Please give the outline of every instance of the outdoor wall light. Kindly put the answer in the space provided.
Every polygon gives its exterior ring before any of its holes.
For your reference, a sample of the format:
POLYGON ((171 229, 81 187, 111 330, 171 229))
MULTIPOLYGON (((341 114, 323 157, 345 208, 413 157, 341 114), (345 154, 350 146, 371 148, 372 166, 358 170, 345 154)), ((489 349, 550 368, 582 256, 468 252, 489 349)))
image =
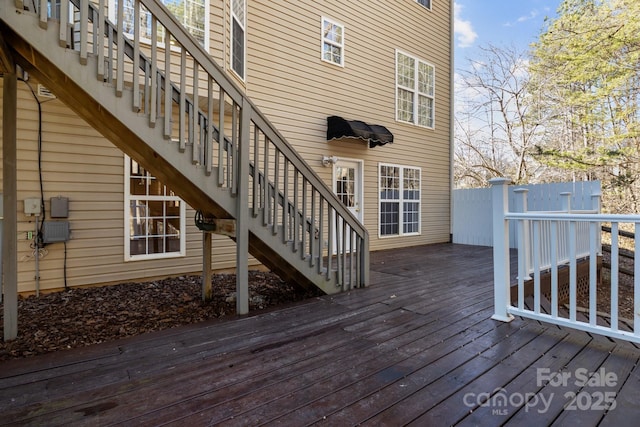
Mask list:
POLYGON ((327 167, 328 166, 331 164, 335 164, 338 160, 339 159, 335 156, 323 156, 322 161, 323 166, 327 167))

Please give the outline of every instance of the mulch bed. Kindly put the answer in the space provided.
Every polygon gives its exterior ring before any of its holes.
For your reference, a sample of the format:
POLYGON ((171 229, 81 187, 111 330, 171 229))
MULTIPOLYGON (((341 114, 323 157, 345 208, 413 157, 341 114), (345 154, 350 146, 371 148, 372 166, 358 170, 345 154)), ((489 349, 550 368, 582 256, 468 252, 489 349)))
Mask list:
MULTIPOLYGON (((201 296, 202 289, 200 276, 185 276, 147 282, 131 283, 103 287, 77 288, 18 299, 18 321, 19 335, 16 340, 5 342, 0 338, 0 360, 29 357, 34 355, 80 347, 198 322, 235 315, 236 311, 235 287, 237 277, 232 274, 218 274, 213 277, 214 298, 204 303, 201 296)), ((250 313, 318 296, 322 292, 313 290, 307 291, 282 281, 271 272, 249 271, 250 313)), ((0 304, 0 325, 3 321, 3 304, 0 304)))

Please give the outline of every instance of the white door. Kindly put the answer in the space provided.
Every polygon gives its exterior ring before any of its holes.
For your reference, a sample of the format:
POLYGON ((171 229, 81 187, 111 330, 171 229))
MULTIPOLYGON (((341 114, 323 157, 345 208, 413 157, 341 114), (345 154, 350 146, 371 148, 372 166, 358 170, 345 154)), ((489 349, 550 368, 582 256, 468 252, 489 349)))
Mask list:
MULTIPOLYGON (((363 202, 363 190, 362 186, 363 180, 363 162, 358 160, 338 159, 334 165, 333 176, 333 191, 342 202, 362 224, 363 218, 363 212, 362 208, 363 202)), ((342 232, 343 226, 341 220, 334 224, 334 235, 343 240, 342 232)), ((346 251, 350 252, 351 239, 347 238, 346 243, 346 251)), ((338 249, 334 248, 334 253, 338 249)))

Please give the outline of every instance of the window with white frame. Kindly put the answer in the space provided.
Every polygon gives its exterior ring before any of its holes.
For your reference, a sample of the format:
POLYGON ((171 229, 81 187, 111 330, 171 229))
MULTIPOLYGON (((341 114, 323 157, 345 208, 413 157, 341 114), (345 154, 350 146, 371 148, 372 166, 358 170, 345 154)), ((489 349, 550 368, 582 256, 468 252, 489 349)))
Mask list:
POLYGON ((184 256, 186 247, 185 236, 185 223, 186 209, 185 204, 180 198, 146 170, 138 163, 129 157, 125 155, 125 260, 151 259, 184 256))
MULTIPOLYGON (((208 14, 209 2, 205 0, 160 0, 201 44, 207 49, 208 45, 209 23, 208 14)), ((123 0, 124 23, 123 21, 125 33, 129 34, 133 34, 134 30, 134 0, 123 0)), ((150 13, 141 4, 140 25, 140 40, 150 40, 152 28, 150 13)), ((116 13, 119 0, 110 0, 109 5, 109 18, 116 23, 116 13)), ((156 36, 160 43, 164 43, 164 30, 159 24, 156 36)))
POLYGON ((322 37, 322 59, 325 61, 342 66, 344 65, 344 26, 329 19, 323 17, 321 29, 322 37))
POLYGON ((231 49, 231 68, 238 76, 244 80, 245 74, 245 45, 246 11, 246 0, 232 0, 232 6, 231 10, 232 20, 231 49))
POLYGON ((428 9, 431 10, 431 0, 417 0, 418 3, 428 9))
POLYGON ((420 233, 421 179, 421 168, 384 164, 379 164, 379 232, 380 236, 414 235, 420 233))
POLYGON ((434 128, 434 103, 435 69, 433 65, 396 50, 396 120, 415 124, 422 127, 434 128))

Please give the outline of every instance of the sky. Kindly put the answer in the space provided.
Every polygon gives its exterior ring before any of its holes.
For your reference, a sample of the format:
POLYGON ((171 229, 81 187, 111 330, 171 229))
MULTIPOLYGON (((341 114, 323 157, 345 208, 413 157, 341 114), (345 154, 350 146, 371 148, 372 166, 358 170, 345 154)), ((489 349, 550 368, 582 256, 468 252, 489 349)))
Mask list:
POLYGON ((514 47, 520 50, 525 50, 529 44, 535 41, 543 28, 545 17, 554 18, 562 0, 455 0, 455 21, 454 25, 455 37, 455 55, 456 69, 467 68, 468 58, 478 59, 480 55, 479 46, 486 46, 490 44, 500 47, 514 47))

